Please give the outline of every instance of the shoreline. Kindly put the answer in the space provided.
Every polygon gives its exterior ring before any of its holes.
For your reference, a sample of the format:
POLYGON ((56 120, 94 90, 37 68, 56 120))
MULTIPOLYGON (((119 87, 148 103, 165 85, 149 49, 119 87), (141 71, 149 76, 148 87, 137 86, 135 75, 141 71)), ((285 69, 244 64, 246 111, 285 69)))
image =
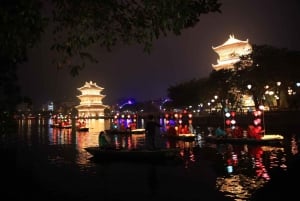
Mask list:
MULTIPOLYGON (((300 111, 269 111, 265 112, 263 118, 266 131, 274 133, 278 133, 288 130, 292 132, 300 132, 300 111)), ((222 113, 215 113, 199 116, 193 116, 193 126, 198 127, 206 132, 208 126, 213 127, 224 126, 224 118, 222 113)), ((237 125, 243 128, 247 128, 248 125, 252 124, 252 120, 254 119, 253 115, 249 114, 236 114, 235 120, 237 125)))

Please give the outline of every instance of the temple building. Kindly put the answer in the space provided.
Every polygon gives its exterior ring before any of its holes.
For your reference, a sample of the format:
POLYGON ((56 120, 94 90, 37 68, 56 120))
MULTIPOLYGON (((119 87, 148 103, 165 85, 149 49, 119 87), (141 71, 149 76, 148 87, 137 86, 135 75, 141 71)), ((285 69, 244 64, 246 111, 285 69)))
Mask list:
POLYGON ((230 35, 228 40, 224 43, 218 46, 214 47, 211 48, 218 54, 219 58, 217 61, 217 64, 212 64, 212 67, 217 71, 225 69, 226 70, 234 69, 234 64, 240 61, 240 56, 245 55, 252 53, 252 47, 249 43, 248 39, 244 41, 236 39, 234 35, 230 35))
POLYGON ((77 88, 81 93, 82 94, 77 96, 80 100, 80 104, 75 107, 78 111, 78 116, 87 118, 92 117, 103 117, 104 115, 104 109, 109 107, 108 106, 103 104, 102 99, 106 96, 100 93, 105 89, 101 87, 91 81, 89 82, 85 82, 84 86, 77 88))
MULTIPOLYGON (((252 47, 249 43, 248 39, 244 41, 236 39, 233 35, 229 35, 229 39, 221 45, 211 48, 218 54, 219 58, 217 61, 217 64, 212 64, 212 66, 216 71, 223 70, 235 70, 234 64, 235 64, 240 61, 240 57, 244 55, 248 55, 252 53, 252 47)), ((249 94, 241 94, 239 90, 237 88, 233 87, 229 92, 230 93, 238 99, 241 100, 237 103, 240 104, 235 106, 238 110, 243 111, 249 111, 255 108, 255 104, 253 100, 253 96, 249 94)))

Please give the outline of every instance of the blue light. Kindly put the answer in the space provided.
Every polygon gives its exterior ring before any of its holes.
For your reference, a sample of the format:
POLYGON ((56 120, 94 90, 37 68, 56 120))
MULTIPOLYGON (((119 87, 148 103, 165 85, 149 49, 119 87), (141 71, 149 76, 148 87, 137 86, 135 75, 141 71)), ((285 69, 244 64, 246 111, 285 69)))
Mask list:
POLYGON ((233 171, 233 166, 227 166, 227 171, 228 173, 232 173, 233 171))

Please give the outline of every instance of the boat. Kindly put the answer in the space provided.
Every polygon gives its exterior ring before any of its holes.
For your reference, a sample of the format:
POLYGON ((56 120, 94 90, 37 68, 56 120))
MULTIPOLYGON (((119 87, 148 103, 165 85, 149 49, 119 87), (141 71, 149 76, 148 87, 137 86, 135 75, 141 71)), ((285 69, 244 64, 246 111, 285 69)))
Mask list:
POLYGON ((76 127, 76 130, 80 132, 88 132, 89 131, 89 127, 76 127))
POLYGON ((50 128, 55 128, 64 129, 68 129, 72 128, 72 125, 68 124, 63 125, 65 124, 53 123, 55 124, 50 124, 50 128))
POLYGON ((88 132, 89 131, 89 127, 87 127, 86 122, 85 120, 79 119, 76 121, 76 131, 83 132, 88 132))
POLYGON ((205 136, 204 139, 206 142, 215 143, 232 143, 249 144, 266 145, 270 144, 271 145, 282 145, 284 138, 282 135, 278 134, 264 134, 260 139, 256 138, 242 137, 219 137, 212 135, 205 136))
POLYGON ((190 141, 194 141, 196 138, 196 134, 192 133, 189 133, 185 134, 179 134, 175 135, 163 134, 162 136, 169 139, 174 140, 190 141))
POLYGON ((130 133, 131 131, 131 134, 145 134, 145 129, 144 128, 140 128, 138 129, 131 129, 130 133))
POLYGON ((99 161, 133 161, 137 162, 162 161, 175 159, 180 156, 179 155, 179 149, 177 148, 164 148, 151 150, 145 149, 117 149, 111 148, 107 149, 101 148, 98 146, 94 146, 92 147, 86 147, 85 150, 91 154, 93 159, 99 161))
POLYGON ((106 133, 111 134, 126 134, 124 135, 129 134, 145 134, 145 129, 141 128, 139 129, 128 129, 124 130, 116 129, 111 129, 105 130, 106 133))

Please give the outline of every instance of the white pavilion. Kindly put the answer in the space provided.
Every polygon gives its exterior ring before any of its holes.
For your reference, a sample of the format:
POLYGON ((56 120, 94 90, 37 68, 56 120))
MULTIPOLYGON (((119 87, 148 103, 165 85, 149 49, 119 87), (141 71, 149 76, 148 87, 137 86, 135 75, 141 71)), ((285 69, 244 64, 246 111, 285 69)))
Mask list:
POLYGON ((81 117, 87 118, 92 117, 103 117, 104 115, 104 109, 109 107, 108 106, 103 104, 102 99, 106 96, 100 93, 104 90, 104 89, 91 81, 89 82, 85 82, 84 86, 77 88, 81 93, 82 94, 77 96, 80 100, 80 104, 75 107, 78 111, 78 116, 81 117))
POLYGON ((221 45, 214 47, 211 48, 218 54, 219 58, 217 61, 217 64, 212 64, 212 66, 216 71, 224 69, 226 70, 229 69, 234 69, 234 64, 240 61, 240 56, 245 55, 252 53, 252 47, 249 43, 248 39, 244 41, 236 39, 233 35, 229 35, 229 39, 221 45))

